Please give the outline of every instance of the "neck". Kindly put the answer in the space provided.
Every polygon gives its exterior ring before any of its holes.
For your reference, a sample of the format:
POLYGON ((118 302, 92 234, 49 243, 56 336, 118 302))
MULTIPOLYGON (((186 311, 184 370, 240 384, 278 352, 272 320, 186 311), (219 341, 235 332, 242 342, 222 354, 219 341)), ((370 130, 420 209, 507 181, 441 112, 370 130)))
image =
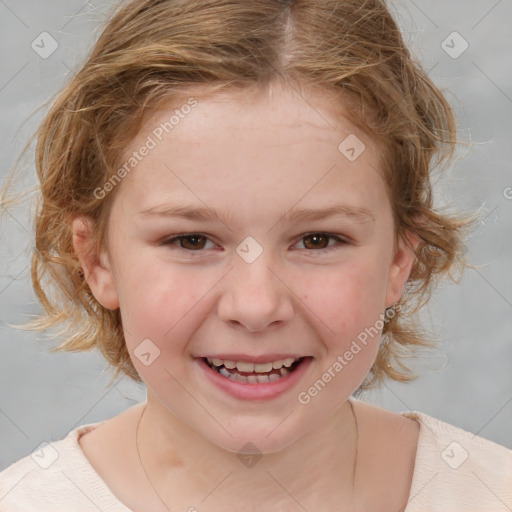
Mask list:
POLYGON ((318 509, 319 502, 325 510, 327 503, 332 503, 334 509, 341 510, 340 503, 347 505, 354 503, 358 448, 358 435, 357 420, 349 400, 344 403, 319 427, 284 449, 277 452, 261 454, 244 454, 228 451, 204 438, 165 409, 160 402, 148 396, 148 401, 139 420, 136 439, 142 466, 151 485, 160 499, 168 508, 188 510, 193 503, 202 503, 201 510, 217 510, 222 506, 233 508, 235 502, 240 510, 290 510, 299 505, 307 510, 318 509))

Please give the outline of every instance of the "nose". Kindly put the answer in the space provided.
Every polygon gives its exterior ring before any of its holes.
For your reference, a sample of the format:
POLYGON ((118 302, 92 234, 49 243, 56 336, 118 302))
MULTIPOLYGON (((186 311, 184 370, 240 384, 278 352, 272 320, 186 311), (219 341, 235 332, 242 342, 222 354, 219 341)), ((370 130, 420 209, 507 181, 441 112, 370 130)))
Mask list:
POLYGON ((234 327, 244 328, 251 332, 256 332, 264 330, 270 326, 275 326, 286 323, 293 317, 294 309, 293 305, 291 287, 282 274, 265 256, 265 252, 254 262, 248 263, 237 256, 233 268, 224 284, 224 290, 218 303, 218 315, 220 319, 234 327))

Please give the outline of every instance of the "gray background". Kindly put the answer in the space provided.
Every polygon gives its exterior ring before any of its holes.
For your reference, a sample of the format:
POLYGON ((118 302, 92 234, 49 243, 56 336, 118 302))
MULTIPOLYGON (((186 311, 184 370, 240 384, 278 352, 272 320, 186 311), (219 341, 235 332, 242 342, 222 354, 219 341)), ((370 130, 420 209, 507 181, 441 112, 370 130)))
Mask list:
MULTIPOLYGON (((457 113, 460 137, 468 142, 445 177, 436 181, 436 203, 467 211, 482 207, 482 221, 468 243, 468 258, 480 268, 467 271, 459 285, 441 284, 423 315, 426 326, 443 340, 439 350, 426 354, 414 363, 422 376, 410 384, 391 383, 361 398, 394 411, 418 410, 512 448, 512 291, 511 257, 512 253, 512 145, 511 141, 512 91, 511 54, 512 42, 512 2, 508 0, 418 0, 393 2, 406 39, 438 85, 443 88, 457 113), (446 53, 441 44, 455 30, 468 42, 470 48, 456 59, 446 53)), ((40 334, 13 329, 7 323, 20 324, 39 311, 29 280, 29 260, 32 231, 29 207, 25 204, 1 216, 0 285, 0 470, 35 449, 41 442, 60 439, 78 425, 110 418, 145 398, 145 389, 122 377, 111 389, 106 387, 109 380, 106 363, 98 353, 46 353, 54 343, 40 334)), ((97 30, 109 11, 111 2, 74 0, 31 1, 0 0, 0 109, 0 130, 1 178, 2 182, 46 109, 34 111, 65 84, 97 36, 97 30), (40 41, 42 32, 48 32, 60 45, 46 60, 31 48, 32 41, 40 41)), ((35 182, 30 156, 20 165, 19 185, 26 188, 35 182)), ((454 52, 461 48, 461 41, 447 39, 454 52)))

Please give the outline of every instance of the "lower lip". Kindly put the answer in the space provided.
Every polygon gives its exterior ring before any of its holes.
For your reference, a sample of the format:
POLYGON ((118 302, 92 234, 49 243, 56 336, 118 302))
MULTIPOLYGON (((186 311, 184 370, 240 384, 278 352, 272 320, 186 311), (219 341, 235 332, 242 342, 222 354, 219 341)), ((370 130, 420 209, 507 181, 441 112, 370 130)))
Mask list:
POLYGON ((302 377, 312 361, 312 357, 307 357, 289 374, 273 382, 249 384, 251 383, 241 383, 230 379, 221 375, 209 367, 205 360, 201 358, 196 359, 201 369, 211 381, 216 386, 226 393, 237 398, 245 400, 266 400, 274 398, 293 388, 298 381, 302 377))

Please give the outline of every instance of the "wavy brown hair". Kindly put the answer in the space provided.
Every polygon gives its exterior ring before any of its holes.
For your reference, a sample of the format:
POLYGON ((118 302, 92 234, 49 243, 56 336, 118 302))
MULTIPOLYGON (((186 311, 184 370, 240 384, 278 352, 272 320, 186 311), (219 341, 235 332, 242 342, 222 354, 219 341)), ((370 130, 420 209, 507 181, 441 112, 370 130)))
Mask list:
POLYGON ((463 236, 471 221, 433 209, 431 173, 452 158, 456 142, 456 126, 450 105, 407 48, 395 21, 384 0, 138 0, 125 3, 112 15, 84 65, 59 94, 37 132, 36 163, 40 185, 35 224, 36 249, 32 262, 32 282, 46 313, 24 327, 39 329, 60 326, 67 340, 53 350, 76 351, 98 348, 115 370, 114 379, 122 372, 141 383, 125 345, 119 310, 107 310, 97 302, 87 284, 72 245, 71 221, 78 216, 90 217, 97 226, 94 243, 99 247, 105 243, 109 207, 116 190, 100 199, 93 193, 115 175, 124 149, 139 131, 145 117, 164 103, 192 92, 262 89, 278 79, 292 87, 303 84, 335 94, 349 119, 377 142, 381 151, 381 170, 386 183, 395 222, 395 242, 408 231, 418 234, 420 242, 415 250, 416 258, 406 289, 398 307, 385 323, 379 353, 362 389, 370 388, 386 376, 404 382, 416 377, 402 360, 420 347, 434 345, 415 320, 416 310, 427 301, 435 281, 446 273, 455 279, 453 270, 465 267, 463 236))

